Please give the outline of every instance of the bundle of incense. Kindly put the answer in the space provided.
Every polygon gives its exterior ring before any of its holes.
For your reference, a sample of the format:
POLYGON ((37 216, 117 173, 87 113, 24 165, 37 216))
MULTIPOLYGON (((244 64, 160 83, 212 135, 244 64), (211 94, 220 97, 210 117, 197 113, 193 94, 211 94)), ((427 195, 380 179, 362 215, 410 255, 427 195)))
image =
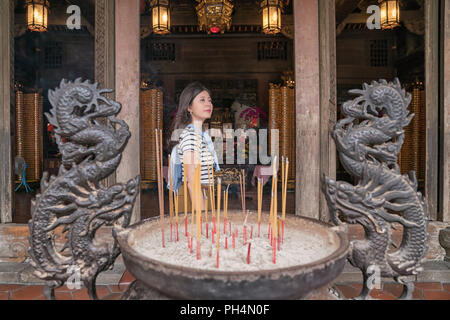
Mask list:
POLYGON ((173 216, 174 206, 173 202, 174 202, 173 196, 172 175, 172 169, 170 164, 171 162, 171 157, 169 154, 168 158, 168 162, 169 164, 168 169, 169 189, 169 209, 170 229, 170 241, 173 241, 173 216))
POLYGON ((175 214, 176 232, 176 240, 178 243, 179 239, 179 235, 178 224, 179 226, 178 219, 179 201, 179 195, 178 191, 177 191, 173 193, 175 193, 175 214))
POLYGON ((257 191, 257 198, 258 204, 257 202, 258 208, 258 237, 260 237, 260 228, 261 220, 262 202, 262 191, 263 187, 260 178, 258 178, 257 191))
MULTIPOLYGON (((158 191, 160 214, 160 219, 162 238, 162 245, 163 249, 165 247, 164 226, 164 200, 162 178, 163 177, 162 172, 162 163, 160 153, 162 153, 162 142, 159 138, 161 133, 161 131, 157 129, 155 129, 155 133, 156 139, 155 138, 156 147, 157 169, 158 191)), ((162 141, 162 136, 161 135, 161 139, 162 141)))
MULTIPOLYGON (((273 218, 274 200, 274 193, 275 181, 274 174, 273 172, 272 179, 271 198, 270 208, 269 215, 269 226, 268 237, 270 240, 272 246, 273 228, 273 218)), ((276 158, 275 157, 273 164, 274 168, 275 166, 275 162, 276 158)), ((275 169, 272 170, 275 171, 275 169)))
POLYGON ((274 264, 276 263, 277 235, 277 177, 275 172, 275 185, 274 189, 275 193, 274 200, 273 225, 273 236, 274 234, 273 241, 273 249, 274 251, 273 256, 274 254, 273 260, 274 264))
POLYGON ((209 190, 209 196, 211 204, 213 227, 213 231, 211 232, 215 232, 216 231, 215 222, 215 206, 214 199, 215 201, 214 186, 214 179, 211 179, 211 171, 209 163, 207 163, 208 176, 209 190))
POLYGON ((286 162, 285 166, 284 186, 282 186, 283 188, 284 193, 282 197, 283 206, 282 209, 282 233, 281 238, 282 236, 282 242, 284 242, 284 238, 285 220, 286 203, 287 191, 288 171, 289 169, 289 161, 287 157, 285 161, 286 162))
POLYGON ((277 219, 278 239, 278 251, 280 251, 281 237, 281 222, 279 218, 277 219))
POLYGON ((226 234, 227 213, 228 211, 228 190, 230 185, 228 183, 227 188, 224 193, 224 234, 226 234))
POLYGON ((217 268, 219 268, 219 259, 220 239, 220 212, 221 190, 221 180, 222 179, 218 178, 217 185, 218 191, 217 196, 218 194, 217 205, 217 224, 218 222, 217 229, 217 268))
POLYGON ((205 208, 205 220, 206 234, 206 238, 209 238, 208 219, 208 197, 207 197, 204 189, 202 189, 203 193, 203 196, 205 208))
POLYGON ((271 245, 273 248, 273 263, 275 264, 276 263, 277 231, 277 157, 275 156, 273 164, 272 185, 271 205, 271 209, 270 216, 269 220, 271 224, 271 235, 270 239, 271 241, 271 245))
POLYGON ((246 245, 247 241, 247 224, 248 214, 247 212, 243 225, 243 245, 246 245))
POLYGON ((272 219, 273 211, 273 204, 274 198, 273 183, 273 179, 272 181, 271 198, 270 208, 269 215, 268 232, 268 238, 271 242, 272 244, 272 225, 273 217, 272 219))
MULTIPOLYGON (((213 200, 215 199, 216 195, 215 186, 214 169, 212 166, 211 170, 212 184, 212 192, 213 200)), ((217 233, 216 226, 216 208, 214 202, 214 201, 211 202, 214 204, 213 221, 214 228, 214 232, 217 233)))
POLYGON ((201 212, 202 209, 201 204, 201 175, 200 164, 198 164, 195 169, 195 189, 194 193, 196 201, 196 227, 197 234, 196 232, 197 240, 197 260, 201 260, 201 250, 200 246, 201 242, 201 224, 202 226, 201 217, 202 213, 201 212))
MULTIPOLYGON (((186 238, 188 236, 187 225, 187 195, 188 197, 187 188, 187 180, 185 177, 184 181, 183 185, 184 197, 184 210, 185 216, 184 214, 185 226, 185 234, 186 238)), ((184 161, 183 162, 183 171, 185 176, 186 176, 186 165, 184 161)))
POLYGON ((242 209, 244 215, 246 212, 246 202, 245 195, 246 197, 245 188, 245 172, 243 168, 241 171, 241 174, 239 175, 240 181, 241 199, 242 205, 242 209))
POLYGON ((285 158, 283 155, 281 159, 282 159, 281 164, 282 164, 281 169, 281 181, 282 199, 282 218, 284 222, 285 207, 284 196, 285 172, 285 158))

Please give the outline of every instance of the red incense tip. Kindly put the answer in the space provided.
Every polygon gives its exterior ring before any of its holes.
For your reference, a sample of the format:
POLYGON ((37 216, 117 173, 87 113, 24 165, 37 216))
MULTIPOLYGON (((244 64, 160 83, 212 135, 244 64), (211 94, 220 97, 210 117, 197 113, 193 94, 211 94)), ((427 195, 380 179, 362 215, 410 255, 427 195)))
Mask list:
POLYGON ((165 240, 164 233, 164 229, 162 229, 162 247, 165 248, 165 240))
POLYGON ((275 240, 275 245, 273 247, 273 263, 276 264, 276 250, 277 252, 276 247, 276 237, 275 240))

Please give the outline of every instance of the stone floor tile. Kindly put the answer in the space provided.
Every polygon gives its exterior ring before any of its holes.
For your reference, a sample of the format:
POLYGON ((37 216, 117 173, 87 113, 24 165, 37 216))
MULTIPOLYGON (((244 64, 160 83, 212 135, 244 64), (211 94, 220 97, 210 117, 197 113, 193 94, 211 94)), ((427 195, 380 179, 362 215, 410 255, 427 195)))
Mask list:
POLYGON ((23 287, 25 286, 23 285, 7 284, 0 284, 0 292, 5 291, 14 291, 23 287))
POLYGON ((398 283, 384 283, 383 286, 383 291, 390 294, 395 297, 399 297, 402 294, 403 290, 403 285, 402 285, 398 283))
POLYGON ((135 280, 135 277, 127 270, 126 270, 123 276, 118 285, 120 290, 125 290, 128 286, 130 284, 135 280))
POLYGON ((12 292, 12 300, 31 300, 43 294, 43 286, 23 286, 25 287, 19 289, 12 292))
POLYGON ((119 300, 122 294, 120 293, 112 293, 102 298, 102 300, 119 300))
POLYGON ((424 300, 450 300, 450 292, 444 291, 438 291, 424 290, 424 300))
POLYGON ((359 295, 360 291, 360 290, 357 289, 350 285, 336 285, 336 287, 339 291, 346 299, 350 299, 355 297, 359 295))
POLYGON ((372 291, 371 289, 370 295, 372 298, 382 300, 394 300, 397 298, 387 292, 379 289, 373 289, 372 291))
MULTIPOLYGON (((79 290, 77 290, 72 292, 73 298, 75 300, 91 300, 89 296, 87 288, 83 288, 79 290)), ((101 299, 111 293, 108 287, 109 286, 97 286, 97 295, 99 299, 101 299)))
POLYGON ((10 298, 10 292, 0 292, 0 300, 9 300, 10 298))
POLYGON ((439 282, 416 282, 415 285, 415 287, 420 288, 424 290, 442 290, 442 284, 439 282))

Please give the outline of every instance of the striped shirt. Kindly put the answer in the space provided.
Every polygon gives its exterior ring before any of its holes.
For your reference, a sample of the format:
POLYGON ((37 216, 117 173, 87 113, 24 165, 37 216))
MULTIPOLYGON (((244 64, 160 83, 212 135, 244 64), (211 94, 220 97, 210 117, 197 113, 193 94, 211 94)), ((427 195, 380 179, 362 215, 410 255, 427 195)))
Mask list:
MULTIPOLYGON (((214 162, 213 157, 209 150, 206 142, 204 137, 200 133, 196 134, 194 128, 187 128, 182 131, 179 140, 179 146, 178 150, 182 166, 182 177, 184 182, 184 165, 183 167, 184 160, 183 156, 186 152, 191 151, 198 151, 198 147, 200 147, 201 174, 201 184, 209 184, 208 169, 208 165, 209 163, 210 176, 212 180, 212 170, 214 170, 214 162), (196 140, 200 138, 200 141, 196 140)), ((212 144, 211 148, 215 147, 212 144)))

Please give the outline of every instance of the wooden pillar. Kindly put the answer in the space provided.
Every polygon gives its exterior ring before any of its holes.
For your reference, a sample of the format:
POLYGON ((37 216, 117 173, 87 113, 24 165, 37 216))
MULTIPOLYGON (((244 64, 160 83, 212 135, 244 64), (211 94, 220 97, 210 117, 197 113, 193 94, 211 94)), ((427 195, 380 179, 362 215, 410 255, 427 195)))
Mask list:
POLYGON ((0 2, 0 223, 12 223, 12 211, 14 195, 13 194, 13 148, 11 136, 12 111, 14 107, 14 39, 13 31, 14 29, 14 0, 4 0, 0 2))
POLYGON ((440 220, 446 222, 450 222, 450 0, 443 0, 441 12, 442 14, 442 20, 441 24, 442 28, 441 37, 442 35, 441 58, 441 73, 442 77, 441 84, 441 98, 441 144, 441 168, 442 172, 441 189, 441 193, 440 220))
MULTIPOLYGON (((120 183, 124 183, 140 174, 140 138, 139 112, 140 78, 140 0, 115 0, 115 46, 116 57, 115 68, 116 72, 115 76, 116 100, 122 104, 122 109, 117 118, 123 119, 128 124, 131 133, 131 137, 124 151, 121 162, 116 172, 116 180, 120 183)), ((140 220, 140 193, 136 199, 131 224, 140 220)))
MULTIPOLYGON (((336 178, 336 149, 334 141, 331 136, 332 131, 336 122, 337 113, 336 110, 336 34, 335 11, 335 0, 328 0, 324 1, 319 1, 319 16, 320 66, 320 119, 321 123, 320 136, 320 144, 321 148, 320 153, 320 175, 324 174, 334 179, 336 178)), ((320 220, 327 222, 329 221, 329 211, 324 193, 320 191, 320 220)))
POLYGON ((439 121, 439 1, 433 0, 425 0, 424 6, 425 16, 425 85, 426 139, 426 150, 425 195, 427 202, 427 212, 429 219, 436 220, 438 211, 438 192, 439 168, 438 163, 439 159, 438 155, 439 149, 439 131, 437 124, 439 121))
POLYGON ((319 218, 320 188, 320 140, 321 136, 320 125, 320 79, 319 50, 319 0, 297 0, 293 2, 294 8, 294 28, 295 68, 296 90, 296 173, 295 192, 296 196, 295 205, 295 214, 313 218, 319 218))
MULTIPOLYGON (((115 90, 115 9, 115 0, 96 0, 95 5, 95 81, 99 83, 99 87, 115 90)), ((106 186, 112 186, 116 181, 115 171, 114 173, 103 181, 101 182, 106 186)), ((109 99, 116 100, 115 91, 104 95, 109 99)))

